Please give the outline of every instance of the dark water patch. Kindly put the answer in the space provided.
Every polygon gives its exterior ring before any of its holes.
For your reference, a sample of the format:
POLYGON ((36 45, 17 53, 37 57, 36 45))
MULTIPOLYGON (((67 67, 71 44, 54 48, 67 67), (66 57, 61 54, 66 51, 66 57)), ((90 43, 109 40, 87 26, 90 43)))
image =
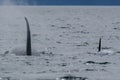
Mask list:
POLYGON ((112 64, 110 62, 97 62, 97 64, 103 65, 112 64))
POLYGON ((68 23, 69 24, 65 24, 70 27, 72 26, 72 25, 68 23))
POLYGON ((49 38, 45 38, 45 40, 50 41, 50 39, 49 38))
POLYGON ((67 58, 74 60, 79 59, 78 56, 72 56, 67 58))
POLYGON ((41 72, 36 72, 37 74, 46 73, 48 72, 46 71, 39 71, 41 72))
POLYGON ((89 61, 85 62, 85 64, 95 64, 97 62, 92 61, 89 61))
POLYGON ((120 22, 116 22, 114 23, 111 24, 115 27, 112 29, 116 30, 120 30, 120 22))
POLYGON ((4 77, 1 77, 1 80, 20 80, 20 79, 13 77, 8 77, 10 76, 6 77, 8 76, 4 77))
POLYGON ((87 27, 84 25, 80 25, 80 27, 87 27))
POLYGON ((63 25, 58 27, 58 28, 63 29, 72 29, 73 28, 71 24, 67 23, 69 24, 65 24, 63 25))
POLYGON ((103 65, 107 65, 112 63, 108 62, 98 62, 92 61, 88 61, 83 64, 94 64, 103 65))
POLYGON ((59 37, 63 37, 63 35, 59 35, 59 37))
POLYGON ((61 44, 63 43, 59 41, 55 41, 57 42, 56 43, 61 44))
POLYGON ((85 71, 98 71, 95 69, 85 69, 85 71))
POLYGON ((104 69, 85 69, 85 71, 89 72, 100 71, 108 71, 104 69))
POLYGON ((116 51, 116 53, 120 53, 120 51, 116 51))
POLYGON ((54 52, 48 52, 43 51, 39 53, 42 55, 40 56, 44 55, 49 56, 53 56, 56 55, 52 53, 54 52))
POLYGON ((11 52, 8 50, 7 50, 2 54, 0 54, 0 56, 4 57, 11 52))
POLYGON ((120 30, 120 28, 118 27, 116 27, 112 29, 116 30, 120 30))
POLYGON ((51 25, 51 27, 55 27, 55 25, 51 25))
POLYGON ((59 72, 51 69, 50 69, 49 68, 49 72, 55 73, 59 72))
POLYGON ((82 44, 78 44, 76 45, 77 47, 84 46, 88 46, 90 44, 87 42, 83 42, 82 44))
POLYGON ((108 70, 102 69, 99 70, 102 71, 106 71, 108 70))
POLYGON ((112 49, 112 47, 102 47, 102 49, 112 49))
POLYGON ((69 29, 71 28, 66 26, 62 26, 58 28, 65 29, 69 29))
POLYGON ((71 64, 67 63, 61 63, 57 65, 60 66, 65 67, 71 64))
POLYGON ((78 33, 85 34, 89 34, 90 32, 83 30, 81 31, 74 31, 70 33, 78 33))
POLYGON ((30 62, 25 62, 25 64, 31 66, 33 64, 30 62))
POLYGON ((88 80, 88 78, 86 77, 79 77, 71 75, 68 75, 60 77, 56 80, 88 80))
POLYGON ((32 34, 33 38, 34 37, 38 36, 38 34, 32 34))
POLYGON ((101 57, 108 56, 109 54, 110 53, 105 53, 93 52, 87 52, 87 54, 92 55, 100 56, 101 57))
POLYGON ((82 34, 89 34, 89 32, 85 31, 81 31, 82 34))

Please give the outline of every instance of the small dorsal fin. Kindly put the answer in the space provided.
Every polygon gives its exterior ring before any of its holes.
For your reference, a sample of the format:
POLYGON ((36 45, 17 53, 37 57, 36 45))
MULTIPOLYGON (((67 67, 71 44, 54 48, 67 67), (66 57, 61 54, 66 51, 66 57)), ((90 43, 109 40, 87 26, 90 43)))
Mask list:
POLYGON ((101 50, 101 36, 99 40, 98 52, 102 51, 101 50))

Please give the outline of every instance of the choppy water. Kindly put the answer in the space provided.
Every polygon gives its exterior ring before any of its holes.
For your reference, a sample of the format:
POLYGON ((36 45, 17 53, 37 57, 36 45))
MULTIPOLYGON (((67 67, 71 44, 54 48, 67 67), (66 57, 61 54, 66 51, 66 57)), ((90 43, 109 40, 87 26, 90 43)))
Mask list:
POLYGON ((7 7, 3 6, 4 7, 0 7, 0 44, 0 77, 6 77, 10 77, 10 80, 16 79, 21 80, 28 80, 26 79, 33 80, 50 79, 54 79, 59 78, 68 74, 79 77, 85 77, 89 80, 118 80, 120 79, 119 75, 120 71, 119 69, 120 65, 120 46, 119 48, 120 42, 120 38, 119 33, 120 35, 119 26, 120 17, 119 10, 120 12, 120 7, 93 7, 86 6, 88 7, 76 7, 68 6, 70 7, 60 6, 62 7, 56 6, 50 6, 52 7, 44 6, 37 7, 37 6, 32 7, 28 6, 22 6, 16 7, 12 6, 7 7), (29 57, 21 55, 19 56, 20 53, 25 53, 26 37, 26 24, 24 18, 25 15, 28 18, 30 25, 32 36, 32 42, 33 56, 29 57), (98 46, 98 42, 100 37, 102 37, 102 51, 98 52, 97 48, 98 46), (34 54, 39 54, 37 56, 34 54))

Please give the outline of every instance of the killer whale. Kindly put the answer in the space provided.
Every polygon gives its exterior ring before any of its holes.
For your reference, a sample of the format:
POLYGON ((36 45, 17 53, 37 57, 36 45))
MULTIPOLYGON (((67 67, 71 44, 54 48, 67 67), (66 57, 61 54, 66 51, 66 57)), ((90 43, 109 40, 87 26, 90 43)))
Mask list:
POLYGON ((103 49, 102 51, 102 38, 100 36, 99 40, 98 51, 98 53, 103 54, 115 53, 113 50, 109 49, 103 49))

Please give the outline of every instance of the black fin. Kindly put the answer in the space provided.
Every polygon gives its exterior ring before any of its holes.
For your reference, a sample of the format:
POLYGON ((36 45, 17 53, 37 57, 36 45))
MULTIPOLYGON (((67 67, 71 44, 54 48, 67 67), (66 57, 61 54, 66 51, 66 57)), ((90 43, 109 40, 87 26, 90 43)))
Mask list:
POLYGON ((102 51, 101 50, 101 37, 99 40, 98 52, 102 51))
POLYGON ((30 30, 29 23, 26 17, 25 18, 27 29, 27 36, 26 49, 26 54, 27 56, 31 56, 32 55, 31 44, 31 34, 30 30))

